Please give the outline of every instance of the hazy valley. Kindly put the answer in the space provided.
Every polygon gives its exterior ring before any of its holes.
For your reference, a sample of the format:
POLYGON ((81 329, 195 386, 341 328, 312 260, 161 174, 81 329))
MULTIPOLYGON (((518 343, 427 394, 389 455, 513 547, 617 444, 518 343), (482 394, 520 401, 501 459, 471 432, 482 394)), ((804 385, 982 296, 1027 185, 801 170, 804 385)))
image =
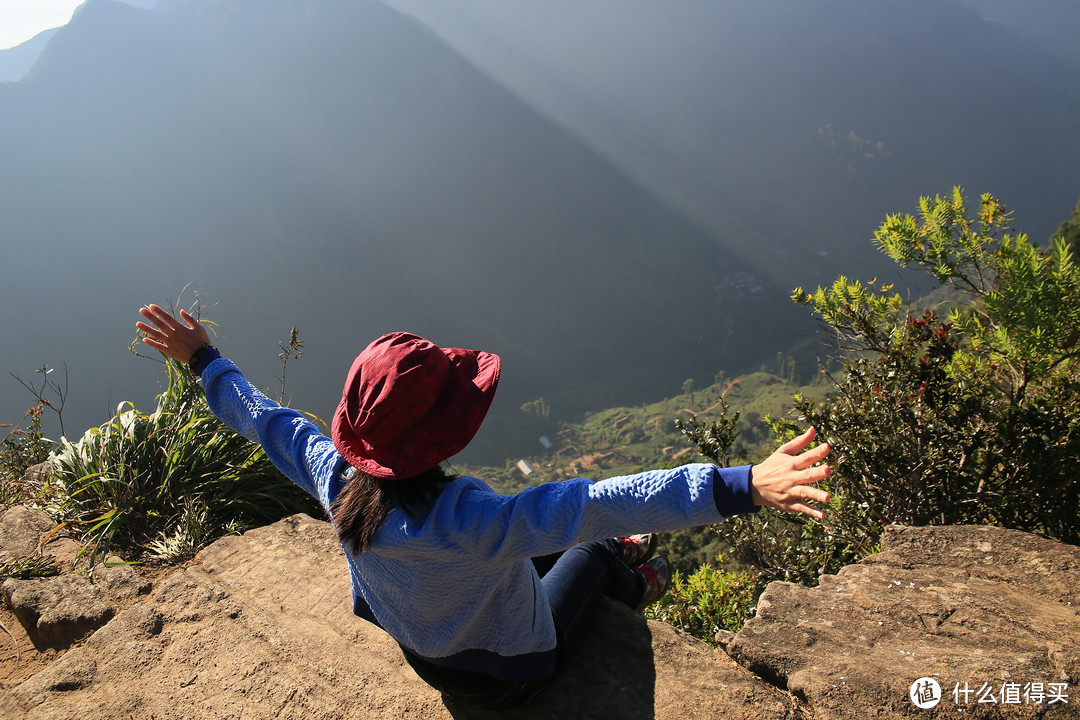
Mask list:
MULTIPOLYGON (((273 395, 280 389, 278 344, 297 325, 306 353, 287 368, 291 404, 326 418, 335 404, 345 367, 368 340, 385 331, 407 328, 447 345, 482 346, 505 356, 500 397, 476 449, 490 459, 500 451, 525 402, 543 396, 557 417, 673 396, 685 379, 751 370, 814 332, 812 320, 788 301, 791 286, 831 281, 838 274, 906 280, 871 245, 873 230, 887 212, 911 211, 918 195, 946 191, 955 184, 1000 195, 1016 212, 1018 226, 1045 237, 1065 218, 1080 192, 1080 65, 1034 29, 983 18, 971 6, 945 0, 865 4, 835 0, 721 4, 414 2, 163 0, 152 8, 91 0, 48 41, 27 77, 0 85, 0 318, 6 334, 3 368, 27 378, 42 364, 70 368, 69 435, 103 421, 122 399, 148 404, 160 379, 156 365, 128 354, 138 305, 175 299, 190 282, 199 289, 224 351, 273 395)), ((0 420, 16 422, 31 400, 13 380, 0 386, 0 420)))

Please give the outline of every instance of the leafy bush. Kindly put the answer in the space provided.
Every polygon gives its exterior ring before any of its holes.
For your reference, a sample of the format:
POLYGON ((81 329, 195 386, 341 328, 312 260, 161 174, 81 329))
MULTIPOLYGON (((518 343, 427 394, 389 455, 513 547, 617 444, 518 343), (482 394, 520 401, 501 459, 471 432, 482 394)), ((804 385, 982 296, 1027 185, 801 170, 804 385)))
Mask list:
POLYGON ((967 218, 963 193, 957 188, 949 198, 920 199, 920 216, 890 216, 875 236, 880 249, 904 266, 915 265, 956 290, 959 300, 944 319, 933 310, 910 316, 890 287, 876 292, 841 279, 831 289, 795 293, 796 301, 810 306, 833 329, 840 345, 852 351, 831 397, 821 404, 798 398, 794 409, 832 444, 836 492, 867 507, 855 530, 875 537, 885 523, 927 524, 986 523, 1035 532, 1072 543, 1080 542, 1080 481, 1072 468, 1080 455, 1080 345, 1080 271, 1062 240, 1043 250, 1023 235, 1010 235, 1009 215, 997 199, 984 194, 975 219, 967 218))
POLYGON ((23 503, 32 498, 35 493, 35 488, 27 487, 23 479, 29 467, 47 461, 52 444, 43 437, 41 422, 43 406, 39 403, 28 410, 24 419, 29 421, 25 430, 17 426, 11 428, 0 443, 0 508, 23 503))
POLYGON ((1070 218, 1062 222, 1054 236, 1056 238, 1060 238, 1067 243, 1071 252, 1075 254, 1080 248, 1080 201, 1079 199, 1073 210, 1070 218))
POLYGON ((273 521, 300 510, 318 515, 316 503, 274 468, 260 447, 234 432, 210 413, 200 386, 184 367, 167 361, 168 383, 166 391, 158 396, 156 409, 149 414, 123 402, 112 421, 90 430, 75 444, 65 439, 54 457, 56 479, 64 488, 67 499, 55 512, 84 531, 94 557, 116 550, 138 557, 148 553, 171 560, 182 559, 220 535, 254 525, 273 521))
MULTIPOLYGON (((859 524, 866 508, 837 492, 829 481, 821 484, 829 490, 831 497, 824 521, 812 521, 805 516, 785 513, 762 507, 756 514, 734 517, 710 528, 735 555, 726 565, 745 569, 754 576, 758 593, 769 581, 778 580, 810 584, 823 572, 833 572, 854 559, 872 552, 878 535, 862 533, 859 524)), ((731 449, 740 435, 735 429, 740 413, 731 414, 725 402, 720 407, 720 416, 705 425, 696 418, 678 425, 687 437, 698 446, 700 453, 718 465, 727 466, 733 460, 731 449)), ((796 435, 794 426, 788 427, 782 422, 772 421, 772 430, 786 440, 796 435)), ((744 596, 749 604, 757 603, 756 594, 744 596)), ((720 575, 726 570, 714 570, 720 575)))
MULTIPOLYGON (((831 447, 832 476, 821 485, 832 495, 824 522, 765 509, 718 525, 715 530, 761 581, 786 580, 807 584, 875 551, 886 524, 991 524, 1039 533, 1074 544, 1080 542, 1080 480, 1075 471, 1080 452, 1080 274, 1067 243, 1058 239, 1046 250, 1011 232, 1009 214, 997 199, 984 194, 974 218, 969 218, 963 193, 957 188, 949 197, 921 198, 918 215, 889 215, 874 237, 879 248, 901 265, 922 268, 950 290, 947 315, 932 309, 908 307, 891 286, 864 285, 841 277, 831 287, 794 291, 793 300, 811 308, 825 324, 842 370, 827 373, 834 387, 822 402, 796 395, 790 419, 769 419, 780 441, 811 424, 831 447)), ((735 423, 724 406, 722 418, 707 425, 694 421, 681 428, 702 454, 721 464, 730 459, 735 423)), ((681 586, 689 625, 705 628, 708 585, 723 576, 681 586)))
POLYGON ((670 624, 711 644, 715 644, 715 634, 721 629, 736 631, 754 614, 756 601, 764 587, 761 577, 757 572, 732 572, 715 569, 707 565, 703 565, 688 576, 677 571, 673 574, 669 593, 647 610, 647 616, 670 624))

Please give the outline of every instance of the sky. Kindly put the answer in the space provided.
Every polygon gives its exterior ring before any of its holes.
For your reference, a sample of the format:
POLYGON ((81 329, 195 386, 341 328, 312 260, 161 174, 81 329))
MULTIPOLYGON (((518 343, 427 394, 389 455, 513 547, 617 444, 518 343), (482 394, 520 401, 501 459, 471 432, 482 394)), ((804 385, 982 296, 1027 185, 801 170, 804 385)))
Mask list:
POLYGON ((67 24, 75 9, 85 0, 0 0, 0 49, 7 49, 23 43, 43 31, 67 24))

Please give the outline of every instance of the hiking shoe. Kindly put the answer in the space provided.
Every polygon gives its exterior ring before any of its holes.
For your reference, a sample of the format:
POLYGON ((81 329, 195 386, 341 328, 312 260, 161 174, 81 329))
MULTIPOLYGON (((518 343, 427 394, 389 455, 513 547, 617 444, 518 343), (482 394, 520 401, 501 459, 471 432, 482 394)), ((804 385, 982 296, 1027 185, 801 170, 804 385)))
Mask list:
POLYGON ((642 574, 645 580, 646 589, 643 598, 635 610, 639 613, 643 613, 646 607, 663 597, 669 589, 671 572, 668 561, 662 557, 657 557, 645 563, 632 568, 642 574))
POLYGON ((658 537, 655 533, 626 536, 616 538, 620 541, 622 552, 621 558, 626 565, 633 566, 640 565, 651 558, 657 547, 658 537))

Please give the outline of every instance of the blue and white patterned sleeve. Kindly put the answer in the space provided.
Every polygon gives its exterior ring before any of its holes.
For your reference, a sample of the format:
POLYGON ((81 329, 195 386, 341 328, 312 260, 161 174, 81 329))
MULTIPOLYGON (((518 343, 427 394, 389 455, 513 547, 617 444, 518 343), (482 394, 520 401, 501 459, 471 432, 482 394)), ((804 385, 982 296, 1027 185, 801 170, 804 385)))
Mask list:
POLYGON ((321 433, 315 425, 299 412, 279 405, 253 386, 232 362, 224 358, 215 358, 202 372, 201 377, 208 404, 213 414, 235 431, 262 446, 271 462, 290 479, 328 508, 333 495, 332 488, 341 459, 331 440, 321 433))
POLYGON ((441 515, 432 525, 469 540, 465 545, 491 563, 500 564, 562 550, 580 542, 636 533, 672 530, 718 522, 733 515, 757 511, 750 494, 751 466, 722 469, 710 464, 692 464, 678 468, 652 471, 596 482, 580 479, 549 483, 507 496, 496 494, 478 483, 471 488, 458 483, 450 496, 443 498, 436 508, 441 515))

